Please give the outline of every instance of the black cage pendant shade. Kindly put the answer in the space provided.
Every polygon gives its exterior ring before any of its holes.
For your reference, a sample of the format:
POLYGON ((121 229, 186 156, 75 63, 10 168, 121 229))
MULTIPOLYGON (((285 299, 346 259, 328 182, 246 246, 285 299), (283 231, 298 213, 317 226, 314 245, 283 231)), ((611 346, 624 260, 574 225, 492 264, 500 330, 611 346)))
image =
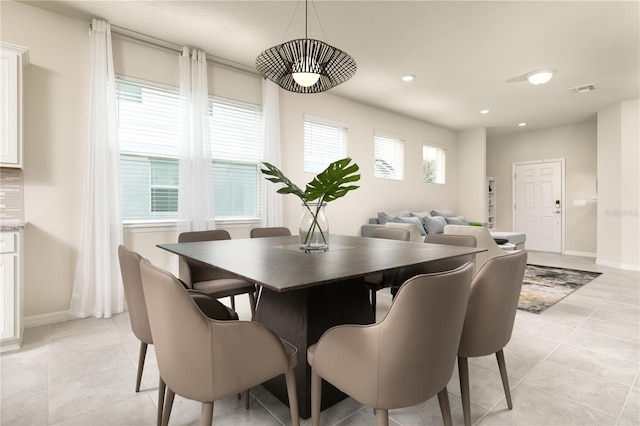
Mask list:
POLYGON ((286 90, 299 93, 317 93, 325 91, 350 79, 355 73, 357 68, 355 60, 345 52, 318 40, 307 38, 307 12, 305 6, 305 38, 292 40, 270 48, 261 53, 256 60, 256 67, 262 75, 286 90))

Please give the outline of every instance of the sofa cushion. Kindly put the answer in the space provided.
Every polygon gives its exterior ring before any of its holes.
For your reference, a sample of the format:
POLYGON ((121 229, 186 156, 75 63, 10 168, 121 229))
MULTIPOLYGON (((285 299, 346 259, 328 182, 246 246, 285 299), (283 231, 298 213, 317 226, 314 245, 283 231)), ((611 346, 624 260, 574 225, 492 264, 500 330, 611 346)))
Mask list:
POLYGON ((454 217, 445 217, 445 220, 447 224, 456 225, 468 225, 468 222, 466 218, 462 216, 456 216, 454 217))
POLYGON ((395 217, 394 220, 393 220, 389 222, 398 223, 408 223, 413 225, 417 228, 420 233, 421 236, 425 236, 427 233, 425 229, 422 221, 417 217, 405 217, 399 216, 401 217, 395 217))
POLYGON ((428 234, 438 234, 443 233, 445 227, 447 223, 444 217, 438 216, 432 217, 423 217, 422 222, 428 234))
POLYGON ((394 218, 399 217, 410 217, 411 215, 409 211, 400 211, 402 212, 394 213, 378 212, 377 217, 378 215, 378 222, 383 225, 388 222, 392 222, 394 218))
POLYGON ((417 217, 421 219, 423 217, 430 217, 432 216, 430 212, 431 211, 424 211, 420 212, 410 212, 411 216, 417 217))
POLYGON ((431 216, 451 217, 455 217, 455 213, 453 211, 449 210, 431 210, 431 216))

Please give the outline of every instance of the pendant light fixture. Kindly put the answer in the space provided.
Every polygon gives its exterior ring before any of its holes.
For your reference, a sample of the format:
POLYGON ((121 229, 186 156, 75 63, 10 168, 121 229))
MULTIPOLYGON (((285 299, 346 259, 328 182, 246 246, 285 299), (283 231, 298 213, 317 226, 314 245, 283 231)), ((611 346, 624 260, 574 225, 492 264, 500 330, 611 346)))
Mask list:
POLYGON ((266 78, 273 81, 285 90, 300 93, 317 93, 325 91, 350 79, 355 73, 357 68, 355 60, 348 54, 319 40, 307 38, 308 14, 308 0, 305 0, 305 38, 292 40, 265 50, 256 58, 256 68, 266 78))

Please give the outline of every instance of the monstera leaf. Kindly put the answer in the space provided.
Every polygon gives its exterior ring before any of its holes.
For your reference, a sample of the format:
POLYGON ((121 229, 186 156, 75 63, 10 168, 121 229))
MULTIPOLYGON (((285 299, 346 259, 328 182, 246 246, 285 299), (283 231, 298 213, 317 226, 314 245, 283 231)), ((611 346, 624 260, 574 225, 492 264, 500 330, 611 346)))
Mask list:
POLYGON ((312 181, 308 183, 303 191, 289 179, 276 167, 269 163, 263 162, 265 168, 260 171, 267 176, 266 179, 272 182, 285 184, 277 192, 283 194, 293 194, 297 196, 305 203, 318 200, 318 203, 327 203, 344 196, 350 191, 359 188, 359 186, 350 184, 359 180, 361 176, 357 173, 359 169, 358 165, 354 163, 350 164, 352 159, 347 157, 332 163, 322 172, 317 175, 312 181))

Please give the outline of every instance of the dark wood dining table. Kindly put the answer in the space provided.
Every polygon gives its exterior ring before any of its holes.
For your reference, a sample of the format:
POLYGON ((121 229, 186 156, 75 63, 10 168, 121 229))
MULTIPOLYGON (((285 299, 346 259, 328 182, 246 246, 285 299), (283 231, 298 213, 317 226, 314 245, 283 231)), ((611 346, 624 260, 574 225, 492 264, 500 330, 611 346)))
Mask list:
MULTIPOLYGON (((453 257, 463 256, 480 252, 485 249, 338 235, 331 234, 329 240, 329 251, 306 253, 298 248, 298 236, 242 239, 186 243, 158 244, 162 249, 224 270, 261 287, 260 295, 254 320, 264 324, 285 340, 296 346, 300 352, 296 372, 300 416, 310 418, 310 368, 307 362, 307 348, 317 342, 327 329, 340 324, 369 324, 375 322, 367 285, 363 277, 371 274, 453 257)), ((324 381, 323 385, 322 410, 345 398, 344 394, 324 381)), ((267 382, 263 385, 286 405, 288 400, 284 378, 280 377, 267 382)))

